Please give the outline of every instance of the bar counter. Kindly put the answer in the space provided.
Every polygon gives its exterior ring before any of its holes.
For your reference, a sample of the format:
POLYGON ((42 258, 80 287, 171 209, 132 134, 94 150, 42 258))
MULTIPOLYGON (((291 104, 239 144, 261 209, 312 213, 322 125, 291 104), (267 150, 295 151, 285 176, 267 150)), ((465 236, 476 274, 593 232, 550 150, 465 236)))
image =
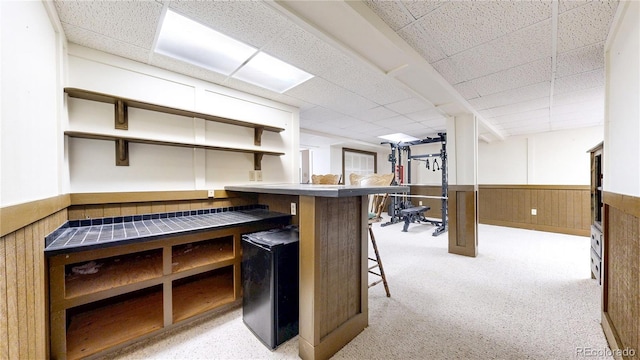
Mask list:
POLYGON ((377 186, 373 187, 340 185, 282 184, 268 185, 226 186, 225 190, 260 194, 260 202, 270 206, 270 201, 279 202, 295 202, 300 235, 299 356, 304 359, 328 359, 353 339, 368 326, 368 282, 367 276, 368 246, 367 242, 368 194, 409 192, 407 186, 377 186))

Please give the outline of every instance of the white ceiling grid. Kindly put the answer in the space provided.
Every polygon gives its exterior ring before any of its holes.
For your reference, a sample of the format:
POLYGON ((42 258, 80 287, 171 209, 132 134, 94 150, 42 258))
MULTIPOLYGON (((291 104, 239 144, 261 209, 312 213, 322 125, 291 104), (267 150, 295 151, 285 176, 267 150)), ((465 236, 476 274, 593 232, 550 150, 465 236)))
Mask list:
MULTIPOLYGON (((446 115, 455 115, 452 104, 441 102, 451 97, 426 82, 430 75, 402 71, 389 75, 371 65, 372 59, 344 49, 348 35, 331 32, 335 25, 330 16, 322 22, 282 10, 295 1, 191 1, 187 0, 125 1, 90 1, 56 0, 55 5, 68 41, 75 43, 299 107, 301 128, 342 138, 350 138, 376 145, 381 141, 375 136, 403 131, 415 137, 428 136, 445 129, 446 115), (316 75, 313 79, 282 94, 272 92, 153 52, 153 44, 163 13, 167 7, 316 75)), ((477 114, 505 136, 567 128, 603 124, 604 44, 618 0, 576 1, 572 0, 516 1, 394 1, 364 0, 365 8, 380 19, 374 21, 346 6, 336 6, 336 1, 326 1, 325 11, 341 11, 339 16, 362 16, 377 33, 371 36, 379 41, 381 34, 393 33, 448 82, 477 114)), ((493 140, 501 136, 481 130, 484 139, 493 140)))

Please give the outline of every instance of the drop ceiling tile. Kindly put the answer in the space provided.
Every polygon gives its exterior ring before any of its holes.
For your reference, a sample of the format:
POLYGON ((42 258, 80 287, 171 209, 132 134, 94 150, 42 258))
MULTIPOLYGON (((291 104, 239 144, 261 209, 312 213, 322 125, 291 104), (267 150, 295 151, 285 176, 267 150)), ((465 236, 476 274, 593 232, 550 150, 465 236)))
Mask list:
POLYGON ((306 121, 321 122, 325 122, 342 116, 342 115, 332 110, 319 106, 315 106, 307 110, 300 112, 300 118, 306 121))
POLYGON ((343 114, 354 114, 362 111, 362 109, 375 108, 376 104, 352 92, 342 88, 324 79, 315 77, 288 91, 287 95, 307 102, 334 109, 334 110, 343 114))
MULTIPOLYGON (((73 25, 79 28, 89 30, 95 33, 102 34, 110 38, 142 48, 148 49, 152 48, 159 19, 164 5, 154 1, 102 1, 96 2, 74 1, 56 1, 55 4, 60 20, 63 24, 73 25)), ((70 42, 75 42, 71 37, 70 42)))
POLYGON ((604 101, 595 102, 591 101, 587 101, 585 102, 578 102, 569 104, 559 105, 554 104, 552 116, 570 113, 583 112, 590 115, 595 116, 604 117, 604 101))
POLYGON ((382 126, 389 128, 394 128, 395 126, 413 123, 414 121, 404 116, 397 116, 390 118, 372 122, 377 125, 382 126))
POLYGON ((320 75, 315 73, 316 69, 310 66, 308 58, 316 56, 315 52, 320 48, 321 42, 319 38, 304 30, 294 24, 290 23, 284 25, 282 31, 267 44, 262 49, 267 53, 315 75, 320 75))
POLYGON ((583 6, 589 3, 590 0, 559 0, 558 11, 560 14, 578 7, 583 6))
POLYGON ((550 105, 550 99, 547 93, 546 96, 537 98, 530 100, 519 102, 512 103, 502 106, 493 107, 489 109, 492 115, 487 117, 501 116, 518 113, 531 111, 539 109, 548 109, 550 105))
POLYGON ((80 45, 113 54, 126 58, 144 63, 148 62, 149 54, 149 50, 109 37, 103 36, 92 31, 68 24, 63 24, 63 28, 68 41, 80 45))
POLYGON ((407 11, 403 11, 400 4, 394 1, 378 0, 365 0, 365 4, 372 10, 390 27, 395 31, 396 31, 411 23, 415 19, 407 11))
MULTIPOLYGON (((549 57, 551 53, 551 23, 549 19, 536 24, 475 47, 448 58, 451 62, 451 67, 456 75, 454 84, 463 81, 471 80, 549 57)), ((447 80, 451 80, 447 76, 443 74, 447 80)), ((433 65, 440 71, 439 66, 433 65)))
POLYGON ((448 82, 453 85, 456 85, 465 81, 465 79, 472 79, 471 75, 458 67, 451 58, 445 58, 443 59, 431 64, 438 73, 448 82))
POLYGON ((467 100, 479 97, 479 96, 478 92, 472 82, 468 81, 466 82, 462 82, 457 84, 453 86, 463 98, 467 99, 467 100))
POLYGON ((442 117, 443 118, 424 121, 421 122, 421 124, 429 128, 434 129, 440 129, 445 130, 446 128, 446 118, 442 117))
POLYGON ((513 114, 495 117, 491 119, 492 123, 498 124, 503 127, 508 127, 508 124, 512 123, 516 123, 528 121, 535 121, 536 119, 549 118, 549 109, 538 109, 535 110, 513 114))
POLYGON ((413 113, 405 114, 405 116, 412 120, 420 122, 428 121, 446 119, 438 109, 433 108, 415 112, 413 113))
POLYGON ((599 43, 587 46, 563 53, 557 55, 557 69, 556 76, 561 77, 589 71, 605 67, 604 66, 604 43, 599 43))
POLYGON ((376 121, 385 119, 393 117, 398 115, 397 113, 383 106, 376 106, 378 107, 371 108, 358 113, 352 114, 364 120, 369 121, 376 121))
POLYGON ((431 64, 445 58, 446 56, 441 47, 436 41, 417 24, 411 24, 398 31, 398 35, 403 39, 423 57, 431 64))
POLYGON ((424 131, 424 130, 427 126, 424 124, 417 122, 411 122, 411 123, 395 125, 394 128, 396 128, 398 133, 399 132, 418 137, 415 135, 413 135, 419 131, 424 131))
POLYGON ((436 42, 443 50, 448 57, 453 55, 499 38, 505 35, 542 21, 551 17, 551 1, 520 2, 494 1, 450 1, 431 12, 416 22, 423 28, 428 37, 434 38, 436 42))
POLYGON ((617 6, 617 1, 593 1, 581 6, 559 14, 558 19, 558 39, 557 50, 560 53, 597 43, 605 42, 615 10, 617 6))
POLYGON ((592 71, 555 79, 554 94, 560 94, 593 88, 596 88, 604 86, 605 79, 604 78, 604 68, 592 71))
POLYGON ((569 104, 587 102, 604 102, 604 86, 601 86, 577 91, 560 94, 555 93, 553 97, 553 102, 554 106, 559 106, 569 104))
POLYGON ((446 1, 423 1, 403 0, 399 2, 399 3, 406 8, 409 12, 415 19, 419 19, 427 15, 446 3, 446 1))
POLYGON ((550 92, 550 82, 543 82, 541 83, 535 84, 520 88, 492 94, 487 96, 469 100, 469 102, 475 109, 479 110, 504 106, 536 99, 547 96, 548 99, 550 92))
POLYGON ((226 35, 250 45, 259 48, 264 46, 270 42, 279 34, 286 25, 287 21, 283 16, 268 6, 259 1, 170 1, 169 7, 226 35))
POLYGON ((433 105, 428 103, 423 100, 416 98, 410 98, 398 102, 392 103, 385 105, 385 107, 389 108, 397 113, 402 115, 428 109, 434 108, 433 105))
POLYGON ((384 105, 413 97, 402 87, 397 86, 397 82, 393 79, 384 76, 382 79, 371 81, 365 84, 360 84, 356 92, 361 95, 372 100, 377 104, 384 105))
POLYGON ((551 58, 548 57, 529 63, 514 67, 479 78, 469 81, 478 92, 480 96, 484 96, 518 88, 550 80, 552 71, 551 66, 551 58))
POLYGON ((342 129, 358 131, 359 130, 365 128, 372 124, 369 122, 365 121, 351 117, 345 117, 341 119, 341 121, 339 127, 342 129))
POLYGON ((605 125, 603 120, 588 120, 580 119, 576 121, 572 121, 552 122, 551 125, 551 131, 572 129, 588 127, 601 126, 605 125))

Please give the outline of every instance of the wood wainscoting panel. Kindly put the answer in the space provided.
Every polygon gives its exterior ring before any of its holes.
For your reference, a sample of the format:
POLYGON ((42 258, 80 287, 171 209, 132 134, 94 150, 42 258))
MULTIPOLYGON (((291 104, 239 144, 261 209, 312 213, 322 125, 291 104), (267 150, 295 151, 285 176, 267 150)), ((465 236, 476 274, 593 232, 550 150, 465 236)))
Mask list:
POLYGON ((450 185, 448 189, 449 225, 448 233, 449 239, 448 253, 474 257, 477 256, 477 240, 478 230, 477 226, 478 222, 477 191, 475 185, 450 185))
POLYGON ((590 236, 590 190, 588 185, 479 185, 479 223, 487 224, 585 236, 590 236), (537 215, 532 215, 532 209, 536 209, 537 215))
MULTIPOLYGON (((418 206, 420 200, 423 206, 429 206, 430 210, 425 213, 426 218, 433 218, 442 219, 442 203, 441 199, 423 198, 416 197, 414 198, 409 198, 414 206, 418 206)), ((410 185, 410 194, 413 195, 429 196, 440 197, 442 196, 442 187, 434 185, 410 185)))
POLYGON ((46 359, 48 355, 48 349, 49 339, 47 322, 48 314, 47 303, 45 259, 44 254, 45 236, 67 221, 67 209, 62 209, 0 237, 0 359, 46 359))
POLYGON ((604 214, 603 287, 603 308, 602 321, 609 344, 612 350, 634 349, 637 354, 640 349, 640 198, 606 192, 604 196, 605 210, 604 214))
POLYGON ((367 196, 344 197, 340 198, 300 196, 300 310, 299 355, 304 359, 328 359, 361 332, 368 324, 367 249, 367 196))

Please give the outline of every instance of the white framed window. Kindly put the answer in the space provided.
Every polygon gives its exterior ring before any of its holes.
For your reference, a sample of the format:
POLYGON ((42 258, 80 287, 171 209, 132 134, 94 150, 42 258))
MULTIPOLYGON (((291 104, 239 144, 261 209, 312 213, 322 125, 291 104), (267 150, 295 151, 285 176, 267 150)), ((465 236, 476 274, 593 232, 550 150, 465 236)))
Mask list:
POLYGON ((377 155, 375 152, 371 152, 347 148, 343 148, 342 157, 343 168, 342 175, 343 183, 348 183, 347 178, 348 180, 349 175, 353 173, 361 175, 365 175, 375 173, 377 172, 377 155))

